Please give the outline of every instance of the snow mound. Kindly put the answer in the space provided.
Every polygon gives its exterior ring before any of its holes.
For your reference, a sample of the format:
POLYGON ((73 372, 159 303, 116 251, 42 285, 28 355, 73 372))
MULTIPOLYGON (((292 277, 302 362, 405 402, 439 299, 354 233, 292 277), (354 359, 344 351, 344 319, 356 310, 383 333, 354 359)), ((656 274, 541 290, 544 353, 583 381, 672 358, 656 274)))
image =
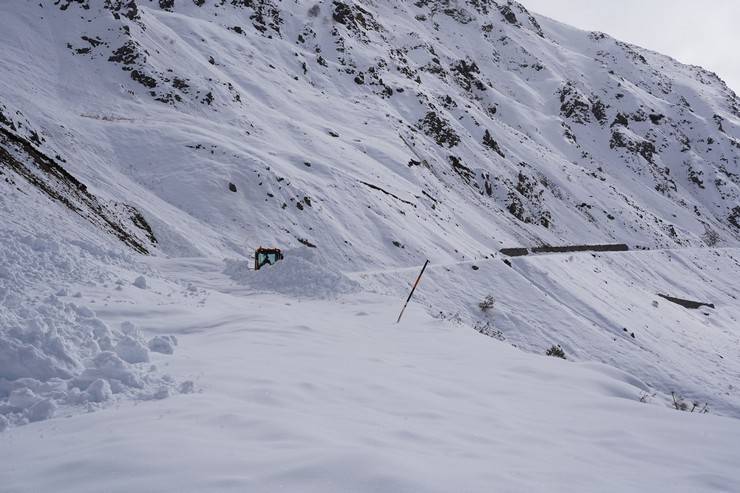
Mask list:
POLYGON ((166 377, 156 373, 156 368, 149 365, 150 351, 148 342, 137 332, 111 329, 88 308, 60 300, 54 295, 36 304, 27 304, 23 309, 11 310, 5 305, 0 312, 0 414, 7 422, 18 425, 50 418, 58 408, 83 405, 94 406, 110 400, 116 396, 142 398, 154 392, 159 392, 176 384, 166 377))
POLYGON ((253 270, 251 262, 226 258, 224 273, 239 284, 250 287, 256 291, 268 291, 301 298, 333 298, 343 294, 355 292, 360 288, 358 283, 350 279, 319 254, 307 248, 286 250, 285 258, 274 265, 264 267, 258 271, 253 270))
POLYGON ((26 235, 0 230, 3 247, 0 253, 0 431, 9 426, 44 420, 73 407, 95 408, 122 397, 145 399, 152 395, 167 395, 180 384, 160 373, 150 363, 150 351, 171 355, 176 339, 158 335, 154 344, 145 338, 131 322, 124 322, 119 329, 110 327, 76 296, 68 299, 70 288, 59 283, 78 282, 88 284, 110 282, 115 276, 100 270, 98 262, 106 260, 90 245, 72 245, 45 235, 26 235))

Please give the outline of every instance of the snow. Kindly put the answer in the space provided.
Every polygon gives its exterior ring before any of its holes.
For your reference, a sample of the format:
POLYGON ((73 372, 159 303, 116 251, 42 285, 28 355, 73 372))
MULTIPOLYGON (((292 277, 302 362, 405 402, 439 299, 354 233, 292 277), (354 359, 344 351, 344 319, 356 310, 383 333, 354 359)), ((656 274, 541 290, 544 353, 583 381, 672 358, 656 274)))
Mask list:
MULTIPOLYGON (((590 338, 578 345, 565 339, 581 332, 583 322, 570 314, 571 331, 555 316, 557 305, 530 310, 530 322, 519 326, 518 342, 541 347, 557 340, 565 346, 569 362, 525 352, 508 344, 518 336, 507 324, 515 314, 515 297, 538 301, 515 279, 527 275, 542 287, 535 265, 551 265, 552 278, 576 290, 565 274, 577 276, 588 286, 586 272, 618 265, 624 284, 644 261, 665 275, 683 279, 679 271, 663 269, 662 264, 692 257, 728 259, 732 252, 638 252, 592 257, 589 253, 514 259, 515 269, 497 259, 429 267, 401 324, 394 323, 408 287, 420 267, 341 275, 315 251, 287 251, 285 260, 254 273, 245 261, 154 257, 123 265, 87 258, 87 272, 104 269, 110 280, 94 283, 84 276, 66 286, 81 295, 66 308, 67 326, 54 317, 55 327, 65 329, 65 343, 76 342, 65 354, 77 364, 61 376, 3 380, 9 388, 0 419, 0 476, 7 491, 274 491, 278 489, 309 491, 488 491, 493 484, 500 491, 619 491, 645 489, 652 491, 732 491, 740 488, 736 464, 740 457, 738 420, 715 415, 723 401, 711 394, 709 415, 675 411, 669 393, 631 372, 587 360, 606 344, 590 338), (485 292, 494 292, 497 303, 485 316, 505 331, 504 342, 473 331, 475 307, 485 292), (549 314, 558 336, 538 337, 536 320, 549 314), (145 291, 113 280, 133 278, 145 271, 151 287, 145 291), (84 340, 105 340, 100 350, 81 355, 84 340), (428 304, 461 311, 458 317, 439 317, 428 304), (148 355, 149 363, 126 362, 131 355, 148 355), (154 348, 176 348, 173 355, 154 348), (301 289, 285 292, 292 283, 301 289)), ((726 281, 701 284, 696 277, 688 294, 715 297, 720 325, 735 309, 716 298, 731 286, 730 271, 726 281)), ((705 385, 722 381, 693 365, 687 373, 705 385)), ((53 282, 34 287, 41 299, 60 290, 53 282)), ((46 297, 42 311, 55 315, 49 308, 64 302, 46 297)), ((619 361, 637 364, 640 357, 626 352, 619 361)), ((600 308, 606 333, 611 325, 607 309, 600 308)), ((57 252, 77 248, 59 240, 57 252)), ((581 294, 581 303, 597 306, 595 300, 581 294)), ((646 299, 646 313, 657 309, 646 299)), ((717 333, 706 343, 720 344, 717 333)), ((53 369, 58 359, 46 355, 53 369)))
POLYGON ((0 2, 0 395, 0 491, 187 491, 740 491, 740 350, 738 288, 740 257, 738 225, 740 122, 737 96, 712 74, 597 33, 586 33, 528 13, 515 2, 376 2, 369 4, 330 4, 252 2, 261 12, 232 3, 105 2, 0 2), (507 259, 497 252, 501 247, 626 242, 631 252, 539 255, 507 259), (286 259, 254 272, 251 252, 258 246, 281 246, 286 259), (400 325, 393 323, 425 259, 432 260, 400 325), (662 294, 711 303, 716 307, 688 310, 658 297, 662 294), (562 347, 568 360, 543 356, 553 344, 562 347), (674 409, 675 399, 688 403, 689 413, 674 409), (129 47, 134 61, 115 61, 129 47), (486 311, 479 304, 490 295, 496 302, 486 311))
POLYGON ((176 340, 173 336, 166 337, 160 336, 155 336, 149 340, 148 344, 147 344, 150 351, 156 352, 164 354, 173 354, 174 350, 174 344, 176 340))
MULTIPOLYGON (((735 328, 740 317, 740 306, 737 299, 737 284, 740 277, 740 257, 737 249, 684 249, 664 251, 639 251, 619 253, 572 253, 511 258, 509 267, 499 258, 448 265, 430 265, 414 298, 437 317, 458 320, 466 326, 495 328, 491 334, 519 347, 542 353, 552 345, 562 345, 567 357, 582 360, 594 359, 628 372, 667 394, 673 391, 690 399, 711 401, 714 412, 740 417, 740 396, 737 392, 737 378, 740 373, 740 336, 735 328), (717 309, 689 310, 661 299, 657 294, 669 292, 684 298, 714 302, 717 309), (489 294, 496 298, 495 307, 484 313, 478 305, 489 294)), ((402 297, 419 271, 411 269, 353 274, 368 289, 378 293, 390 293, 402 297)))
POLYGON ((89 401, 99 403, 104 402, 108 400, 112 397, 112 391, 110 385, 107 380, 101 379, 94 380, 87 388, 86 391, 89 401))
POLYGON ((132 284, 136 287, 140 289, 146 289, 147 287, 147 282, 145 277, 144 276, 140 276, 136 278, 132 284))
MULTIPOLYGON (((92 243, 87 245, 67 238, 53 238, 44 231, 44 223, 28 222, 32 229, 23 234, 14 229, 0 228, 0 237, 4 239, 0 253, 6 275, 0 281, 0 413, 3 417, 3 426, 41 421, 71 409, 91 409, 115 395, 116 400, 145 398, 163 388, 176 388, 182 382, 173 380, 147 364, 151 360, 147 339, 129 321, 122 321, 120 331, 102 320, 92 307, 102 300, 94 298, 84 298, 81 292, 71 300, 67 295, 78 288, 100 286, 111 295, 116 285, 116 264, 131 260, 128 254, 108 252, 92 243)), ((67 226, 79 228, 74 219, 66 218, 67 226)), ((34 209, 43 215, 43 209, 34 209)))
MULTIPOLYGON (((577 363, 528 354, 453 323, 431 318, 420 305, 411 305, 401 325, 394 324, 398 299, 361 293, 335 300, 298 300, 282 295, 243 295, 212 292, 205 307, 178 302, 164 315, 142 310, 135 322, 142 326, 157 325, 173 332, 181 320, 189 319, 198 330, 182 329, 177 356, 167 366, 174 378, 195 378, 198 391, 136 405, 124 403, 96 412, 14 428, 3 433, 0 449, 7 459, 0 463, 0 472, 9 491, 276 491, 488 491, 494 484, 497 491, 733 491, 740 487, 738 472, 740 430, 735 419, 669 410, 659 399, 639 403, 646 386, 624 372, 592 363, 577 363)), ((106 316, 120 317, 119 307, 111 306, 106 316)), ((224 278, 224 291, 234 287, 224 278)))
POLYGON ((255 272, 250 262, 231 259, 226 259, 224 273, 240 284, 248 287, 255 291, 268 291, 298 297, 306 297, 329 298, 359 290, 359 285, 347 277, 329 261, 311 249, 305 248, 288 250, 285 254, 288 258, 273 265, 255 272))

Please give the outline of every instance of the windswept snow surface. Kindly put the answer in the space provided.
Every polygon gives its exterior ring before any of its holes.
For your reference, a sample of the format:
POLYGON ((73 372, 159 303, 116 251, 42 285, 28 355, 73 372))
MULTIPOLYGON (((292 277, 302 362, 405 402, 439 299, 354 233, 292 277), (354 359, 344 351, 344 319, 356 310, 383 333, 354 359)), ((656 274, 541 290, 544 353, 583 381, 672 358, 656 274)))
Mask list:
MULTIPOLYGON (((176 289, 129 299, 98 308, 99 316, 113 324, 126 319, 143 328, 176 334, 180 342, 175 357, 159 360, 173 378, 193 381, 197 392, 144 403, 123 402, 102 411, 12 428, 0 436, 2 492, 242 491, 363 492, 535 491, 737 491, 740 487, 740 427, 735 419, 667 409, 664 395, 638 402, 650 389, 638 379, 603 364, 570 362, 526 353, 450 321, 431 318, 419 304, 412 305, 399 326, 394 323, 400 299, 363 293, 334 300, 298 300, 284 295, 243 295, 242 287, 217 274, 220 263, 195 260, 156 261, 160 272, 174 271, 205 278, 220 290, 199 290, 198 300, 187 301, 176 289)), ((101 296, 100 288, 83 291, 83 298, 101 296)))

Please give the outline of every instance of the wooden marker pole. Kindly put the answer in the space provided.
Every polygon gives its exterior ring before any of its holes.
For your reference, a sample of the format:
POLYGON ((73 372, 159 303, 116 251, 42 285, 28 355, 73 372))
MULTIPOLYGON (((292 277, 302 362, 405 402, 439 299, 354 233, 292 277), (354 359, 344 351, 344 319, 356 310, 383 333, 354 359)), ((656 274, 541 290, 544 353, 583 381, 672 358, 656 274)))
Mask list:
POLYGON ((429 262, 427 259, 419 275, 416 280, 408 297, 401 311, 397 320, 397 323, 399 323, 404 312, 408 304, 412 297, 415 290, 418 285, 423 274, 429 262))

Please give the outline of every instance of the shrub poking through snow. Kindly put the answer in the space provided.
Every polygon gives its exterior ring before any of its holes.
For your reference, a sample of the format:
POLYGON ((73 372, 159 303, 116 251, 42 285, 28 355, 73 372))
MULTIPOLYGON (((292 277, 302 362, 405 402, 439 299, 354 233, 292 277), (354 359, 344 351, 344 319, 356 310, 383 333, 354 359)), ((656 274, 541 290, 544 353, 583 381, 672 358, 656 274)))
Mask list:
POLYGON ((651 393, 644 391, 640 394, 639 402, 643 403, 647 403, 651 401, 650 400, 656 396, 656 393, 651 393))
POLYGON ((488 295, 479 303, 479 307, 483 312, 487 312, 493 308, 495 301, 494 297, 492 295, 488 295))
POLYGON ((559 346, 561 345, 554 345, 547 349, 545 353, 547 356, 551 356, 563 359, 567 359, 564 350, 559 346))
POLYGON ((473 328, 477 331, 484 335, 488 336, 501 341, 505 341, 505 337, 502 331, 494 327, 490 320, 483 322, 479 321, 474 324, 473 328))
POLYGON ((708 413, 709 411, 708 403, 705 403, 702 407, 698 401, 692 401, 690 404, 686 402, 684 398, 674 392, 670 392, 673 400, 672 405, 677 410, 684 411, 692 413, 696 412, 704 414, 708 413))
POLYGON ((717 245, 721 241, 721 237, 719 233, 711 228, 705 225, 705 232, 702 236, 702 239, 707 247, 713 247, 717 245))

